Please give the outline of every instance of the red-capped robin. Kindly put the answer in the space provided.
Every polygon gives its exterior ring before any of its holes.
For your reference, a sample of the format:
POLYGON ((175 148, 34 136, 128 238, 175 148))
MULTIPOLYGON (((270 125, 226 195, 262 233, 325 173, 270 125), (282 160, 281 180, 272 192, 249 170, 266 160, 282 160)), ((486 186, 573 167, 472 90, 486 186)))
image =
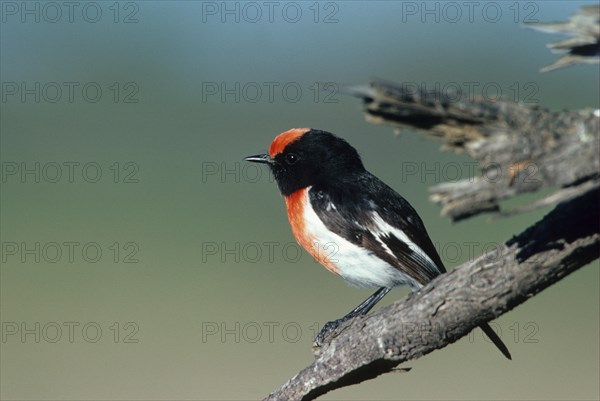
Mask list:
MULTIPOLYGON (((395 286, 408 285, 414 292, 446 270, 417 212, 403 197, 365 169, 357 151, 346 141, 328 132, 306 128, 297 128, 283 132, 274 139, 270 146, 269 153, 246 157, 246 161, 268 164, 273 173, 280 191, 285 199, 289 221, 294 235, 299 244, 327 269, 345 279, 349 284, 361 287, 380 287, 375 293, 344 317, 325 325, 314 341, 320 346, 327 331, 356 316, 365 314, 395 286)), ((480 327, 505 356, 511 360, 509 350, 488 324, 483 323, 480 327)))

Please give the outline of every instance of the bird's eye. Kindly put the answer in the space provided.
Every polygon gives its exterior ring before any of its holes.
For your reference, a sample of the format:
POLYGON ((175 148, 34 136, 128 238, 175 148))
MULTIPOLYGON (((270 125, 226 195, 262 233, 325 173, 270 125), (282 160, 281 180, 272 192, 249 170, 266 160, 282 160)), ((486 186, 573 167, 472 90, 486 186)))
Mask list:
POLYGON ((299 159, 299 158, 296 154, 290 153, 285 156, 285 160, 288 165, 292 165, 296 163, 299 159))

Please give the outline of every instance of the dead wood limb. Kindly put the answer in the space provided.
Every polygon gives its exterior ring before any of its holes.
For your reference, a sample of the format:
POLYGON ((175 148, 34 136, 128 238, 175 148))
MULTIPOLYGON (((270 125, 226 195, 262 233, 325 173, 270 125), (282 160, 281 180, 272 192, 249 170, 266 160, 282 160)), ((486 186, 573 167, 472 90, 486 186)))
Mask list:
POLYGON ((598 110, 565 111, 554 112, 537 107, 519 103, 499 101, 493 102, 480 97, 469 98, 407 85, 375 80, 369 87, 350 88, 349 93, 363 99, 367 120, 378 124, 383 123, 402 128, 417 129, 442 139, 447 150, 467 153, 479 163, 480 176, 450 183, 443 183, 433 187, 431 199, 442 206, 442 213, 456 222, 484 212, 508 215, 519 211, 500 212, 499 202, 521 193, 532 192, 549 187, 565 190, 563 194, 542 202, 538 206, 547 205, 554 201, 578 195, 599 184, 599 149, 600 115, 598 110))
POLYGON ((582 63, 598 63, 600 54, 600 6, 596 4, 583 6, 566 21, 554 22, 536 22, 526 23, 526 26, 547 33, 563 33, 569 35, 569 38, 548 44, 547 47, 555 53, 563 53, 563 55, 554 63, 541 69, 540 72, 546 72, 582 63))

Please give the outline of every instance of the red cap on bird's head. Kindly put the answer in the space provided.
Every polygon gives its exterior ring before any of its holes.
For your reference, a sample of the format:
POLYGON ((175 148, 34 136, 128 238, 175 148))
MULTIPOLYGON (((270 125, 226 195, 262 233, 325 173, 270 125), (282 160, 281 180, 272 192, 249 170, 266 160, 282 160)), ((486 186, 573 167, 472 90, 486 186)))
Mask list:
POLYGON ((287 145, 297 140, 306 133, 310 131, 310 128, 293 128, 278 135, 272 142, 270 146, 269 153, 272 158, 283 151, 287 145))

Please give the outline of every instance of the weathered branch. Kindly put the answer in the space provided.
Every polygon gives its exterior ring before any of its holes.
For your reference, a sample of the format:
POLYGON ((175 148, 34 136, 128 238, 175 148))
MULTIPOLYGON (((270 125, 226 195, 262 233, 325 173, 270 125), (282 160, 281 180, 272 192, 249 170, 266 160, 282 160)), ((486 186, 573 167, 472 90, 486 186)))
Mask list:
MULTIPOLYGON (((312 400, 331 390, 367 380, 392 370, 402 362, 418 358, 458 340, 480 324, 503 314, 577 269, 598 258, 600 243, 598 206, 600 201, 598 190, 594 189, 557 207, 536 224, 498 248, 493 254, 485 255, 438 278, 422 289, 406 298, 367 316, 358 318, 335 331, 319 351, 317 359, 269 396, 265 400, 312 400)), ((491 358, 494 351, 490 349, 491 358)))
POLYGON ((432 200, 442 205, 442 213, 457 221, 485 212, 495 212, 500 216, 519 211, 500 212, 499 202, 521 193, 531 192, 548 187, 558 187, 563 192, 522 210, 528 210, 535 206, 543 206, 574 197, 599 185, 599 147, 600 115, 598 110, 567 111, 553 112, 524 104, 500 101, 492 102, 481 97, 469 98, 455 94, 430 91, 409 85, 375 81, 368 87, 351 88, 350 93, 363 99, 368 120, 375 123, 384 123, 403 128, 417 129, 442 139, 446 149, 467 153, 479 163, 480 176, 456 182, 440 184, 432 188, 432 200))
POLYGON ((585 5, 566 21, 556 22, 538 22, 525 24, 528 26, 539 31, 550 33, 560 33, 569 34, 569 38, 552 43, 547 46, 555 53, 563 53, 565 54, 552 64, 541 69, 540 72, 546 72, 580 63, 598 63, 600 52, 600 6, 596 4, 594 5, 585 5))
MULTIPOLYGON (((446 149, 467 153, 479 163, 480 176, 461 181, 440 184, 432 188, 432 200, 442 205, 442 213, 457 221, 485 212, 503 216, 528 211, 572 198, 600 185, 599 139, 600 125, 600 110, 590 110, 554 112, 521 103, 487 100, 482 97, 465 96, 461 93, 448 93, 417 87, 414 83, 404 84, 376 81, 369 86, 350 88, 350 93, 363 99, 367 120, 378 124, 385 123, 401 128, 416 129, 443 139, 446 149), (536 191, 548 187, 560 188, 558 192, 526 206, 507 211, 500 211, 499 202, 521 193, 536 191)), ((559 32, 569 34, 571 38, 551 44, 550 49, 568 53, 555 63, 542 70, 546 71, 582 62, 597 63, 600 55, 600 5, 589 5, 583 7, 565 22, 539 23, 528 24, 531 28, 552 33, 559 32)))

